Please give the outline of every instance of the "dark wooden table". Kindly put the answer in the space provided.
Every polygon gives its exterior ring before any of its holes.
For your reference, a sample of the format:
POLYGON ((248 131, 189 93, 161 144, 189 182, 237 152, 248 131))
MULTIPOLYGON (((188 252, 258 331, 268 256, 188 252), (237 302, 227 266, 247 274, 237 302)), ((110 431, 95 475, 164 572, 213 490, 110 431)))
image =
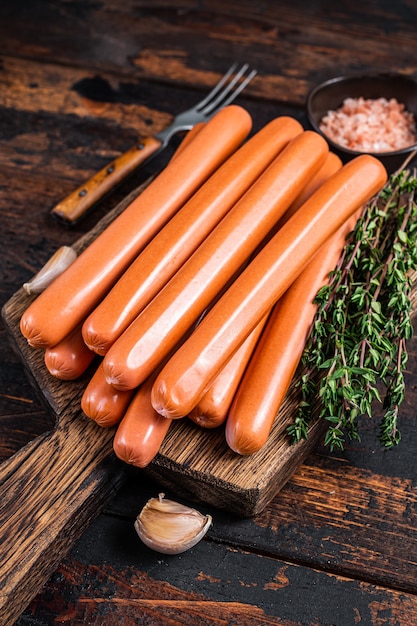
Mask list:
MULTIPOLYGON (((417 72, 417 9, 410 0, 361 2, 300 1, 284 2, 242 0, 162 2, 131 2, 19 1, 4 0, 0 4, 0 108, 1 306, 46 261, 59 244, 71 244, 130 191, 159 169, 170 154, 156 159, 108 198, 96 210, 74 228, 66 228, 50 218, 49 209, 86 178, 134 143, 138 133, 157 132, 169 123, 174 114, 192 105, 234 60, 249 62, 260 73, 238 101, 251 112, 256 130, 278 114, 291 114, 305 124, 304 104, 307 91, 319 81, 341 73, 368 70, 398 70, 412 75, 417 72)), ((417 339, 409 342, 410 356, 407 373, 407 394, 400 415, 402 442, 396 450, 385 451, 378 444, 378 415, 361 423, 362 440, 335 455, 319 445, 263 512, 247 520, 201 506, 215 521, 204 542, 179 557, 164 557, 145 548, 136 537, 132 522, 147 499, 161 490, 139 471, 129 471, 121 489, 86 523, 81 536, 68 537, 66 552, 39 594, 21 610, 18 626, 56 624, 216 624, 391 625, 417 624, 417 524, 416 405, 417 339)), ((53 418, 40 399, 1 328, 0 462, 6 461, 31 440, 54 427, 53 418)))

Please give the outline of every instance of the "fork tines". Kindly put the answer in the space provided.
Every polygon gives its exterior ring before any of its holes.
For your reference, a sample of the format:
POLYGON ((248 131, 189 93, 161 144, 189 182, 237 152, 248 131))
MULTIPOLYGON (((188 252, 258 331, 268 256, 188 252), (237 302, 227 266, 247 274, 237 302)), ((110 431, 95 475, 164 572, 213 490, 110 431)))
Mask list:
POLYGON ((199 104, 199 108, 204 108, 206 114, 220 106, 224 107, 231 103, 243 90, 258 72, 254 69, 247 73, 249 69, 249 65, 245 64, 235 73, 238 63, 234 63, 210 92, 199 104))

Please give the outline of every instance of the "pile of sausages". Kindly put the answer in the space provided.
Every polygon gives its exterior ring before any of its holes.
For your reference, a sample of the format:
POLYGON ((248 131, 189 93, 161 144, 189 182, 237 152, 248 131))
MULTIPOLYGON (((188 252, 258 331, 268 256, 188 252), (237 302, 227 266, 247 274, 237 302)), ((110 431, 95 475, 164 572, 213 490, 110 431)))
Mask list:
POLYGON ((347 237, 363 207, 384 185, 388 175, 379 160, 363 154, 344 166, 317 132, 305 131, 296 119, 285 116, 276 118, 251 136, 252 120, 246 109, 232 104, 189 133, 165 169, 142 192, 23 313, 19 328, 31 346, 45 349, 45 363, 51 374, 64 380, 79 377, 99 354, 98 364, 82 395, 82 412, 104 427, 115 426, 114 451, 120 459, 140 467, 148 465, 159 449, 173 419, 188 418, 208 429, 224 424, 227 443, 237 454, 251 454, 263 447, 298 364, 315 314, 314 297, 336 264, 347 237))

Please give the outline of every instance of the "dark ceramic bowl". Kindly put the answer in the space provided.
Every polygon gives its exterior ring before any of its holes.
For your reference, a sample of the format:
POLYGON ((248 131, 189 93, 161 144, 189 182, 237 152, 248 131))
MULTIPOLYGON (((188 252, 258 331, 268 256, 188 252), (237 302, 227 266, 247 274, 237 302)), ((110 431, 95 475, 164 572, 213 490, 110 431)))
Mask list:
MULTIPOLYGON (((417 80, 409 76, 393 73, 382 73, 357 76, 341 76, 328 80, 314 88, 309 94, 307 100, 307 117, 312 128, 326 138, 331 150, 339 156, 344 163, 356 156, 363 153, 345 148, 335 143, 323 134, 319 127, 322 117, 330 110, 336 110, 341 106, 345 98, 351 97, 355 98, 362 97, 372 99, 383 97, 388 99, 395 98, 417 119, 417 80)), ((383 163, 390 174, 400 167, 411 153, 417 149, 417 143, 412 146, 396 151, 371 153, 383 163)))

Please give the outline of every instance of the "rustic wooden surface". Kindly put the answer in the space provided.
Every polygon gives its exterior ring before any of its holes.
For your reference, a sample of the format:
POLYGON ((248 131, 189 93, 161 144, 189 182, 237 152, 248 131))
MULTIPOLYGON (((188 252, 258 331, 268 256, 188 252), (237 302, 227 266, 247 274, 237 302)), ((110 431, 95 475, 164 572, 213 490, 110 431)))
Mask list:
MULTIPOLYGON (((398 70, 415 75, 417 60, 417 10, 410 1, 365 3, 295 0, 291 3, 239 1, 205 2, 99 2, 90 3, 4 0, 0 5, 0 110, 1 305, 45 262, 57 245, 71 244, 131 190, 164 164, 160 156, 73 229, 66 229, 51 219, 47 210, 83 180, 135 142, 138 133, 159 131, 171 120, 173 114, 193 104, 234 59, 251 63, 260 73, 239 101, 250 110, 256 129, 278 114, 290 113, 305 123, 303 105, 307 90, 318 81, 340 73, 365 69, 398 70)), ((378 446, 378 416, 361 424, 362 442, 349 444, 343 453, 331 454, 319 445, 265 510, 248 521, 208 507, 215 520, 203 543, 180 557, 163 557, 144 548, 135 537, 132 521, 148 497, 157 494, 160 485, 134 470, 115 496, 108 499, 101 514, 90 522, 71 549, 72 529, 62 529, 62 542, 68 544, 68 555, 59 562, 41 592, 26 606, 23 590, 19 624, 206 624, 407 625, 417 623, 416 578, 416 500, 415 427, 417 342, 410 341, 406 399, 401 411, 402 442, 397 450, 385 451, 378 446)), ((21 458, 23 446, 54 427, 53 419, 27 378, 22 364, 1 328, 0 460, 9 468, 21 458)))

